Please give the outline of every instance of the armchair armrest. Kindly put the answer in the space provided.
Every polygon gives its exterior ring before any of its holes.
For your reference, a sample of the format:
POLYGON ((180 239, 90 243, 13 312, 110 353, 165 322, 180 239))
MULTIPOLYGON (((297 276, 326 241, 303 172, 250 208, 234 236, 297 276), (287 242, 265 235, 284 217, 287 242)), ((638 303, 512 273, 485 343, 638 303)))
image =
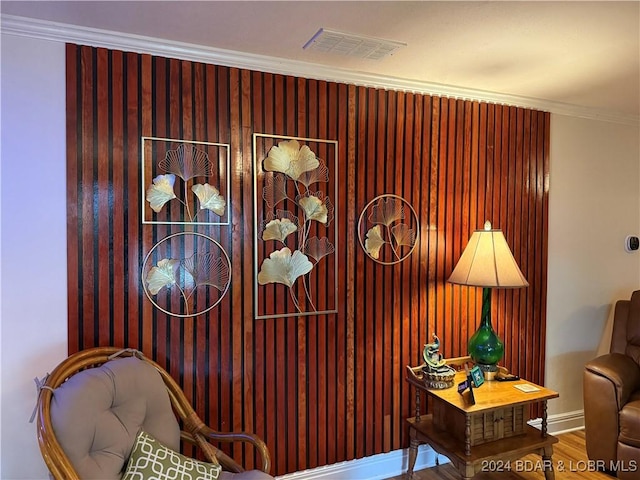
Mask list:
MULTIPOLYGON (((269 473, 271 466, 270 454, 268 448, 263 440, 254 434, 246 432, 219 432, 214 430, 207 426, 201 426, 198 433, 211 442, 224 443, 230 443, 238 441, 252 444, 261 456, 261 470, 266 473, 269 473)), ((233 472, 242 472, 243 470, 233 459, 217 448, 211 446, 215 451, 216 458, 225 470, 233 472)), ((200 445, 193 435, 185 431, 181 431, 181 438, 195 445, 200 445)))
POLYGON ((608 464, 617 460, 617 445, 619 433, 619 411, 627 401, 632 392, 640 387, 640 368, 630 357, 617 353, 612 353, 597 358, 588 362, 585 366, 583 377, 584 407, 586 449, 589 459, 596 461, 603 461, 608 464))
POLYGON ((588 362, 585 366, 586 371, 605 378, 610 381, 615 390, 618 410, 626 403, 633 392, 640 389, 640 366, 632 359, 625 355, 617 353, 612 353, 595 358, 588 362))

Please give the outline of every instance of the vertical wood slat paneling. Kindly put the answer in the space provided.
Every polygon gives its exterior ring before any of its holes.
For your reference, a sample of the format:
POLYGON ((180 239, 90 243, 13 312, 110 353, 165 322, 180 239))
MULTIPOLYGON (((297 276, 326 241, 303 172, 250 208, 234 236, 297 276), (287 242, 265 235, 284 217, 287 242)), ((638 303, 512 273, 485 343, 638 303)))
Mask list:
POLYGON ((342 85, 341 89, 345 94, 347 100, 339 103, 338 107, 343 113, 346 109, 347 115, 341 115, 341 126, 338 132, 347 132, 347 137, 339 136, 340 165, 347 165, 340 172, 340 178, 346 179, 346 188, 340 188, 339 192, 347 195, 342 196, 340 204, 346 207, 342 222, 344 235, 346 246, 343 250, 344 262, 338 262, 339 270, 342 266, 344 275, 339 276, 345 281, 345 285, 338 291, 343 292, 344 312, 341 308, 338 313, 338 318, 345 326, 344 360, 345 366, 345 383, 343 387, 345 392, 345 412, 343 423, 338 425, 338 431, 342 426, 346 432, 345 436, 346 444, 341 453, 344 459, 356 458, 356 412, 362 409, 356 409, 355 387, 356 383, 356 370, 355 365, 356 353, 355 348, 356 276, 357 269, 355 259, 356 245, 355 226, 356 210, 355 206, 356 192, 356 123, 356 87, 352 85, 348 86, 342 85), (346 120, 348 128, 343 128, 346 120))
MULTIPOLYGON (((549 114, 519 108, 332 83, 129 53, 67 45, 67 124, 69 340, 70 353, 96 345, 112 344, 138 348, 164 365, 183 387, 198 412, 208 423, 221 430, 246 429, 262 435, 272 452, 275 475, 401 448, 408 443, 403 419, 412 414, 414 394, 404 380, 404 365, 420 363, 422 345, 438 333, 446 356, 465 355, 467 339, 477 327, 481 297, 477 290, 445 283, 472 232, 488 220, 502 230, 531 286, 527 289, 494 292, 493 321, 506 343, 505 366, 534 381, 543 382, 546 291, 549 114), (336 219, 339 239, 337 314, 255 320, 253 300, 253 245, 243 239, 254 237, 252 133, 338 139, 338 180, 336 219), (153 308, 142 292, 139 272, 144 255, 161 238, 176 231, 174 226, 141 225, 140 158, 142 135, 231 144, 230 226, 196 227, 221 242, 232 260, 232 285, 227 296, 216 309, 193 319, 172 318, 153 308), (419 243, 411 257, 398 265, 384 266, 371 261, 358 245, 356 226, 360 211, 373 197, 390 193, 401 196, 413 206, 420 222, 419 243)), ((243 447, 224 448, 252 468, 255 456, 243 447)), ((318 296, 333 295, 332 284, 314 282, 311 287, 318 296)))
POLYGON ((83 315, 81 302, 83 278, 81 276, 82 261, 80 255, 82 242, 80 230, 82 217, 80 196, 82 180, 77 169, 83 163, 78 158, 79 154, 78 148, 82 146, 82 142, 79 138, 81 121, 78 116, 83 112, 81 101, 82 89, 81 73, 78 64, 80 57, 74 45, 67 44, 66 49, 66 100, 67 104, 66 125, 67 164, 66 166, 67 192, 67 265, 68 273, 67 277, 68 343, 70 349, 77 349, 82 326, 83 315))
MULTIPOLYGON (((124 161, 123 143, 124 135, 124 105, 123 90, 124 76, 122 71, 123 67, 123 53, 118 51, 112 51, 112 71, 111 75, 112 81, 111 108, 109 114, 112 127, 109 141, 112 146, 110 165, 122 165, 124 161)), ((124 169, 111 168, 110 177, 109 204, 125 205, 123 194, 126 190, 124 186, 124 169)), ((113 233, 112 238, 114 251, 124 252, 125 248, 124 225, 124 209, 118 209, 110 219, 111 225, 110 229, 113 233)), ((125 278, 124 254, 111 258, 113 265, 109 273, 109 284, 113 284, 115 278, 125 278)), ((124 318, 124 313, 125 296, 121 294, 117 295, 110 288, 110 302, 113 308, 113 318, 124 318)), ((112 331, 112 344, 122 345, 124 341, 124 328, 112 331)))

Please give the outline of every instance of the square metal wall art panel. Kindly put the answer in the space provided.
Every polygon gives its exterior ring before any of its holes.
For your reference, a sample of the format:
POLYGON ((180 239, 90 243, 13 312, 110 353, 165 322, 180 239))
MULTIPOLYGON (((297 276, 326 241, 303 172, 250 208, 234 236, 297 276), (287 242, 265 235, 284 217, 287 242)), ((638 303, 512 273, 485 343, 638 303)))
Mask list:
POLYGON ((142 224, 213 225, 229 225, 230 195, 229 175, 230 149, 228 144, 150 137, 142 137, 141 172, 142 224))

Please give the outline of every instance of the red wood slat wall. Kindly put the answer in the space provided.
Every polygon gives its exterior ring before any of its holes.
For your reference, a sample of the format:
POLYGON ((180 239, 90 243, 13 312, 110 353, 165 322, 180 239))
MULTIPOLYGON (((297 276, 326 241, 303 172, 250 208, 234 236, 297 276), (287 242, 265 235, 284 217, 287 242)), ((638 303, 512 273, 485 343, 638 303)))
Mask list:
MULTIPOLYGON (((101 344, 138 348, 161 363, 179 381, 205 421, 221 430, 253 430, 265 439, 274 457, 273 473, 280 474, 407 447, 404 419, 412 414, 413 393, 404 380, 404 366, 420 364, 422 347, 435 332, 441 337, 444 356, 466 355, 466 341, 478 325, 481 296, 477 289, 449 285, 446 280, 472 232, 488 220, 503 231, 531 287, 493 292, 493 323, 506 344, 505 366, 534 382, 543 382, 546 292, 549 114, 520 108, 348 85, 87 47, 67 45, 69 352, 101 344), (253 133, 338 140, 338 239, 338 314, 256 320, 253 309, 253 233, 253 133), (195 318, 171 318, 153 307, 143 293, 139 272, 145 255, 159 239, 181 229, 171 225, 141 225, 140 167, 142 135, 230 144, 230 226, 209 226, 204 231, 223 245, 232 262, 232 283, 229 293, 216 308, 195 318), (415 252, 401 264, 386 266, 371 261, 359 246, 356 229, 360 212, 371 199, 382 194, 399 194, 415 208, 421 225, 415 252)), ((232 453, 250 468, 256 459, 238 446, 232 453)))

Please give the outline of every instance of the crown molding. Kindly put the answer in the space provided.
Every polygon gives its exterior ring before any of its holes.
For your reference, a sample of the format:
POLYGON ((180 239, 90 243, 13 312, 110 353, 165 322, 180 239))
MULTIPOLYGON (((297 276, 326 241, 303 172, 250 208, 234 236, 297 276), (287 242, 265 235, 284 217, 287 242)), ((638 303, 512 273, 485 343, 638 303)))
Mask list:
POLYGON ((640 127, 640 117, 631 115, 540 99, 428 82, 422 82, 395 77, 367 73, 280 58, 241 52, 155 38, 10 15, 1 14, 1 32, 6 34, 127 51, 245 69, 369 87, 403 91, 536 109, 556 114, 630 125, 640 127))

